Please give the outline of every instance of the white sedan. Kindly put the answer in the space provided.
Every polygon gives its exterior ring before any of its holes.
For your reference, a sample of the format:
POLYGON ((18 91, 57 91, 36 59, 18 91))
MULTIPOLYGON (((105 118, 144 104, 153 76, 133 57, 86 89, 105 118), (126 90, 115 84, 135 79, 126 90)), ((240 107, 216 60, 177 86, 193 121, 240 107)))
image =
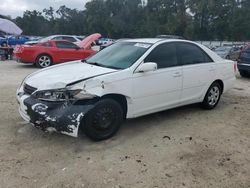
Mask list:
POLYGON ((41 70, 30 75, 24 80, 17 92, 17 96, 20 106, 19 111, 22 117, 37 127, 45 131, 55 131, 72 136, 77 137, 79 129, 82 129, 87 136, 94 140, 103 140, 112 137, 118 130, 124 120, 128 118, 134 118, 161 111, 177 107, 194 103, 201 103, 204 108, 208 109, 212 109, 216 107, 220 99, 222 94, 232 87, 235 80, 236 65, 233 61, 225 60, 220 57, 206 47, 191 41, 172 39, 134 39, 132 40, 125 40, 114 44, 86 60, 78 61, 61 65, 54 66, 41 70))

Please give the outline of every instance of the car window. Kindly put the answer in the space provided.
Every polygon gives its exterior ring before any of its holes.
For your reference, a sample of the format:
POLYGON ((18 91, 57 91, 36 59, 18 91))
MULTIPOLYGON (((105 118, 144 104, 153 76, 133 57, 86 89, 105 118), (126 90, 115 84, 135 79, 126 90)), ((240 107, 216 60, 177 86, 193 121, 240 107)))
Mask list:
POLYGON ((56 45, 58 48, 69 49, 75 49, 78 47, 76 45, 70 42, 64 41, 58 41, 57 40, 56 45))
POLYGON ((177 50, 179 55, 178 55, 180 59, 180 63, 183 65, 197 64, 204 63, 213 62, 213 60, 199 47, 194 44, 188 43, 177 43, 177 50))
POLYGON ((52 46, 51 42, 44 42, 46 43, 42 43, 41 46, 48 47, 52 47, 52 46))
POLYGON ((64 36, 63 35, 62 40, 66 40, 72 42, 76 42, 77 40, 75 38, 66 36, 64 36))
POLYGON ((169 67, 178 66, 178 62, 176 50, 176 45, 173 43, 166 43, 158 46, 145 58, 144 62, 152 62, 157 63, 158 67, 158 69, 165 68, 169 67))
POLYGON ((84 38, 85 37, 77 37, 77 40, 78 38, 81 42, 84 38))
POLYGON ((56 36, 58 37, 54 37, 53 40, 62 40, 62 36, 56 36))

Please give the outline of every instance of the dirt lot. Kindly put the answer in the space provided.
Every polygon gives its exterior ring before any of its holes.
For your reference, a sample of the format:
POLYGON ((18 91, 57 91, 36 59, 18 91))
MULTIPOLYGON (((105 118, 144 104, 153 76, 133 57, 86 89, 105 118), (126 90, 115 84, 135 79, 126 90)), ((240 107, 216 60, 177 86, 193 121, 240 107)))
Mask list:
POLYGON ((58 134, 49 134, 41 132, 23 121, 18 114, 15 92, 24 77, 37 69, 31 66, 23 65, 10 61, 8 62, 0 62, 0 170, 0 187, 6 188, 11 187, 40 187, 44 188, 65 187, 116 188, 123 188, 138 187, 142 188, 169 187, 228 187, 233 188, 250 187, 250 79, 239 78, 234 88, 224 95, 220 104, 215 110, 211 111, 202 110, 196 105, 189 106, 155 114, 133 120, 127 121, 117 135, 111 140, 95 143, 82 136, 78 139, 58 134))

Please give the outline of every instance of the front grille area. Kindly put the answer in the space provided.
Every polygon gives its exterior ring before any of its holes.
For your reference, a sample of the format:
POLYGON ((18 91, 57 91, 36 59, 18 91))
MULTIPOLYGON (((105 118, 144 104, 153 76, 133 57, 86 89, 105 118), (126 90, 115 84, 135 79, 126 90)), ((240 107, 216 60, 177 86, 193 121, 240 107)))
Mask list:
POLYGON ((24 86, 24 93, 30 95, 38 89, 36 88, 35 88, 26 84, 24 86))

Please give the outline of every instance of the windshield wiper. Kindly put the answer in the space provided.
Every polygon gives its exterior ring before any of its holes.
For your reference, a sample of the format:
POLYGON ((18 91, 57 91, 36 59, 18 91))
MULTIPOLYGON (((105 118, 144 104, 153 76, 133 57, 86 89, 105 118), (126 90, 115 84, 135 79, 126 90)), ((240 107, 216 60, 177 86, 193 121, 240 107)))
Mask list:
POLYGON ((85 59, 82 59, 81 62, 86 63, 92 65, 100 66, 102 65, 95 62, 90 62, 85 59))
POLYGON ((103 67, 113 69, 119 70, 123 70, 123 68, 119 68, 114 66, 111 66, 103 65, 103 67))
POLYGON ((85 61, 85 63, 92 65, 103 67, 105 67, 103 65, 96 62, 91 62, 85 61))
POLYGON ((107 68, 114 69, 118 70, 122 68, 120 68, 112 66, 105 65, 95 62, 88 62, 88 61, 84 59, 82 60, 81 61, 81 62, 86 63, 88 64, 97 66, 107 68))

